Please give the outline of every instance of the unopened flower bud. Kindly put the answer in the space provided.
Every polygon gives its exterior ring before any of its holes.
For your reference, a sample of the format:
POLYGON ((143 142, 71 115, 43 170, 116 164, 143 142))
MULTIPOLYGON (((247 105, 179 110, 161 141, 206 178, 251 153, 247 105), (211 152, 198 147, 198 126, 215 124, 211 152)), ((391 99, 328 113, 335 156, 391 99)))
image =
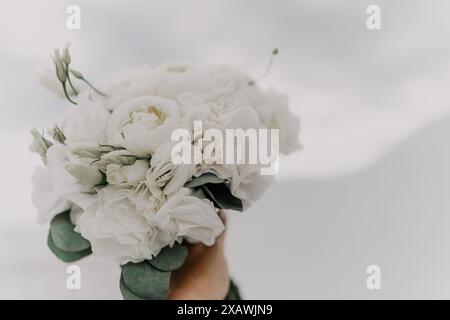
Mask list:
POLYGON ((71 74, 78 79, 84 79, 83 75, 79 72, 75 70, 71 69, 70 70, 71 74))
POLYGON ((131 165, 135 163, 137 159, 138 158, 134 155, 130 154, 131 153, 127 150, 116 150, 103 155, 101 158, 102 161, 109 164, 127 165, 131 165))
POLYGON ((66 74, 64 65, 60 54, 58 49, 54 49, 54 54, 52 58, 53 58, 54 63, 58 79, 61 83, 65 83, 66 81, 66 74))
POLYGON ((52 143, 41 135, 36 129, 30 130, 33 137, 33 142, 31 148, 31 149, 39 154, 45 163, 47 150, 52 146, 52 143))
POLYGON ((70 46, 66 45, 63 50, 62 59, 62 60, 67 67, 71 62, 71 58, 68 47, 70 46))
POLYGON ((97 159, 101 158, 102 152, 100 146, 96 143, 77 143, 72 145, 72 150, 73 154, 82 158, 97 159))
POLYGON ((65 135, 63 133, 59 127, 55 125, 53 129, 50 130, 50 134, 54 140, 59 142, 60 143, 64 144, 66 139, 65 135))
POLYGON ((103 173, 98 169, 94 167, 86 165, 80 164, 68 163, 65 167, 68 173, 72 175, 75 179, 83 183, 88 186, 93 187, 99 185, 105 184, 105 177, 103 173))

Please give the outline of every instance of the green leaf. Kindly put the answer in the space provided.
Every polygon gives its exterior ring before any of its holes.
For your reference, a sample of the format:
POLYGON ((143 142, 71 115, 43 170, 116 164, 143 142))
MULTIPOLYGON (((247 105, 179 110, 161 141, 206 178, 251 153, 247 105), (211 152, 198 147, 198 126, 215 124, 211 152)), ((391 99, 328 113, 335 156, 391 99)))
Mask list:
POLYGON ((209 199, 213 202, 216 207, 223 209, 229 209, 239 211, 243 210, 242 200, 232 195, 228 187, 224 184, 207 184, 202 186, 202 189, 207 197, 209 199))
POLYGON ((162 271, 173 271, 180 268, 183 264, 188 254, 188 250, 186 246, 177 243, 172 247, 168 246, 162 249, 156 257, 149 261, 150 264, 156 268, 162 271))
POLYGON ((140 297, 131 291, 126 285, 123 279, 123 276, 121 276, 120 281, 120 289, 122 296, 125 300, 147 300, 141 297, 140 297))
POLYGON ((226 297, 225 296, 225 300, 242 300, 239 290, 237 286, 231 278, 230 281, 229 290, 226 297))
POLYGON ((129 263, 122 266, 122 275, 126 287, 136 295, 146 299, 155 300, 161 300, 166 299, 168 292, 171 272, 165 272, 157 269, 150 265, 147 261, 145 261, 138 263, 129 263))
POLYGON ((199 177, 195 177, 191 180, 185 183, 184 187, 190 188, 194 188, 199 187, 203 185, 211 183, 212 184, 224 183, 224 180, 218 177, 214 174, 208 172, 201 175, 199 177))
POLYGON ((74 229, 75 227, 70 220, 70 212, 68 211, 58 215, 54 217, 51 223, 50 230, 51 236, 53 240, 56 247, 64 251, 69 252, 79 252, 87 249, 91 246, 89 241, 84 238, 78 233, 74 229))
POLYGON ((224 182, 225 181, 214 174, 209 172, 201 175, 201 176, 193 178, 192 180, 187 182, 184 186, 189 188, 200 189, 205 193, 206 197, 212 201, 216 207, 223 209, 230 209, 238 211, 242 211, 243 209, 242 201, 238 198, 234 197, 231 193, 229 189, 224 182))
POLYGON ((51 232, 49 232, 47 242, 49 249, 61 260, 65 262, 73 262, 79 260, 84 257, 89 255, 92 253, 91 248, 86 249, 78 252, 69 252, 62 250, 56 246, 54 242, 52 237, 51 232))

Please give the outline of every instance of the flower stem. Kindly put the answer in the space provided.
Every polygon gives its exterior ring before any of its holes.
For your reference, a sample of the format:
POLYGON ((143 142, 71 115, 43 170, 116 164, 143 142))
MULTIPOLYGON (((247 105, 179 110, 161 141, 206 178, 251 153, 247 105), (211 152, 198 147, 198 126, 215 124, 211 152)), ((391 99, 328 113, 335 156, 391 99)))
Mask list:
POLYGON ((62 85, 65 96, 69 102, 70 102, 75 105, 77 105, 77 103, 72 100, 71 99, 67 91, 67 87, 65 82, 63 83, 62 84, 62 85))
POLYGON ((95 92, 104 97, 106 97, 108 96, 97 89, 87 80, 83 77, 79 79, 83 81, 84 81, 88 86, 92 88, 95 92))
POLYGON ((72 83, 70 76, 68 64, 66 67, 66 74, 68 82, 71 88, 76 96, 79 94, 78 90, 76 89, 72 83))

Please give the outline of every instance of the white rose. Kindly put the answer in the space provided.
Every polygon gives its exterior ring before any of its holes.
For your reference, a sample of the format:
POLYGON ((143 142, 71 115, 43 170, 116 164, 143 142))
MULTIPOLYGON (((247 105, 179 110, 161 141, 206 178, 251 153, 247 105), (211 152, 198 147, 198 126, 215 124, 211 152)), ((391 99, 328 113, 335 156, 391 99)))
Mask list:
POLYGON ((112 114, 108 126, 107 133, 108 143, 115 146, 123 147, 138 155, 147 155, 152 153, 164 142, 169 141, 171 133, 179 125, 179 106, 176 102, 156 96, 144 96, 129 100, 117 107, 112 114))
POLYGON ((175 233, 177 237, 181 237, 190 242, 196 243, 200 242, 206 245, 210 245, 214 244, 216 238, 222 233, 225 228, 212 203, 206 199, 200 199, 192 195, 192 193, 188 188, 183 188, 172 195, 168 197, 167 201, 155 215, 155 219, 161 228, 170 232, 175 233))
POLYGON ((123 185, 136 186, 141 182, 145 181, 147 171, 149 168, 149 160, 137 160, 134 164, 130 165, 110 164, 106 166, 106 179, 109 184, 116 185, 123 185))
POLYGON ((86 209, 83 215, 79 218, 76 230, 80 232, 83 236, 91 242, 93 253, 99 256, 107 257, 117 261, 121 264, 125 264, 129 262, 138 262, 149 259, 158 254, 161 248, 174 243, 174 237, 167 232, 163 231, 153 224, 149 222, 130 200, 130 190, 126 188, 122 188, 113 186, 107 186, 99 191, 96 204, 86 209))

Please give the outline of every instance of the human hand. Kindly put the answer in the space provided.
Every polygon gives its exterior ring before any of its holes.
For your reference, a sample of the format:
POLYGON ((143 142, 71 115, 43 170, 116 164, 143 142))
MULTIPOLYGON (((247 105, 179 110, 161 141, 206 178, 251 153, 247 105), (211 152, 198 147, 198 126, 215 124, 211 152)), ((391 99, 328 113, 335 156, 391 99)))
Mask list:
MULTIPOLYGON (((168 299, 171 300, 223 300, 227 295, 229 288, 229 271, 224 251, 225 230, 217 239, 215 245, 208 247, 201 243, 190 245, 188 255, 184 264, 181 268, 173 272, 171 278, 168 299)), ((220 216, 226 228, 225 212, 221 211, 220 216)))

